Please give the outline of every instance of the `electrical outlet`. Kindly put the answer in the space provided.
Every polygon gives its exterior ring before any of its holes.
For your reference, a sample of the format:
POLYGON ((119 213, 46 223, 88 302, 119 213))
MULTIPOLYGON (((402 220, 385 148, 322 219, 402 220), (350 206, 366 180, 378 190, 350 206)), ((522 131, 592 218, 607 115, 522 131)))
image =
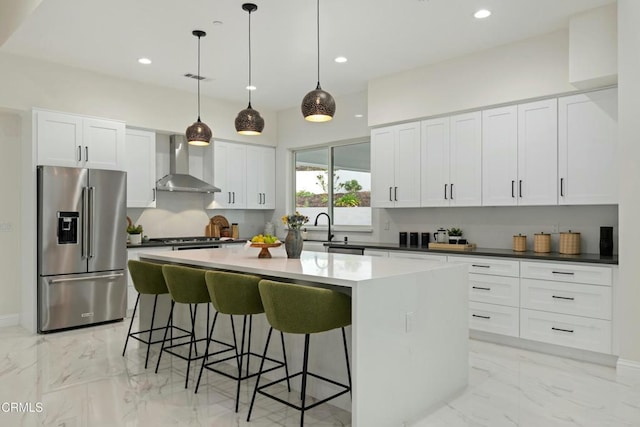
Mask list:
POLYGON ((556 234, 560 233, 559 232, 559 224, 555 224, 552 226, 552 230, 551 233, 556 234))

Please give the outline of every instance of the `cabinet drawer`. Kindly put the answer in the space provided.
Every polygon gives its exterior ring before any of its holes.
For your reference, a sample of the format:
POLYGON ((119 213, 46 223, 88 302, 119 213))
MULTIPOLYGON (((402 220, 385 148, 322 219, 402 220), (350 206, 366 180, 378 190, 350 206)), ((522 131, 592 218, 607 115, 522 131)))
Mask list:
POLYGON ((522 273, 521 277, 526 278, 547 280, 563 282, 583 283, 596 285, 611 286, 612 282, 612 271, 610 267, 565 264, 555 263, 546 263, 526 262, 522 261, 521 264, 522 273))
POLYGON ((611 322, 605 320, 580 317, 554 313, 520 309, 520 337, 526 339, 545 342, 558 345, 605 353, 611 353, 612 339, 611 322))
POLYGON ((469 328, 476 330, 517 337, 519 333, 519 315, 518 308, 475 302, 469 302, 469 328))
POLYGON ((519 279, 515 277, 507 277, 470 273, 469 276, 469 299, 472 301, 518 307, 520 299, 519 294, 519 279))
POLYGON ((611 320, 612 310, 612 291, 611 287, 548 281, 529 279, 521 279, 521 306, 524 308, 547 311, 556 313, 598 318, 607 320, 611 320))
MULTIPOLYGON (((391 251, 389 251, 389 258, 399 258, 414 259, 435 261, 442 262, 447 262, 447 256, 445 255, 430 254, 415 252, 391 251)), ((365 254, 366 252, 369 250, 365 250, 365 254)))
POLYGON ((485 274, 518 277, 519 275, 519 261, 507 260, 492 258, 470 257, 465 257, 449 256, 449 262, 464 263, 469 264, 469 273, 485 274))

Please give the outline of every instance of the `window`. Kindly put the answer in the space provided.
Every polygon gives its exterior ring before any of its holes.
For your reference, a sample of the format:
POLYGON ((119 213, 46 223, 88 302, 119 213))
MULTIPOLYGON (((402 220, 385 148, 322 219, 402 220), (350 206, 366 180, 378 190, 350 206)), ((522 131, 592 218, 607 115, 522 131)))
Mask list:
POLYGON ((371 226, 370 190, 371 186, 370 161, 370 142, 365 142, 340 145, 294 151, 295 179, 295 210, 308 216, 312 222, 320 212, 324 212, 330 215, 333 225, 358 226, 371 226))

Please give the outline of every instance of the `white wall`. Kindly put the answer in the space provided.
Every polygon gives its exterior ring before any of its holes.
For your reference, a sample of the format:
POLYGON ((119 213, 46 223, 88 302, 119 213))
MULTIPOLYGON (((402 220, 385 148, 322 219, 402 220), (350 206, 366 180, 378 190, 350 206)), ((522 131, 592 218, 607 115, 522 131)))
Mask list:
POLYGON ((370 81, 368 87, 368 124, 373 126, 471 109, 568 92, 576 89, 568 82, 569 49, 568 31, 564 30, 476 53, 429 66, 395 74, 370 81))
POLYGON ((619 311, 620 345, 620 358, 624 361, 632 361, 636 368, 640 368, 640 261, 640 250, 637 243, 640 239, 640 228, 638 223, 640 216, 640 169, 638 165, 640 161, 640 122, 638 118, 640 111, 640 34, 637 27, 640 20, 640 3, 636 0, 618 0, 618 32, 619 54, 618 60, 619 74, 619 121, 620 193, 619 211, 621 232, 620 237, 620 251, 619 286, 617 290, 617 306, 619 311))

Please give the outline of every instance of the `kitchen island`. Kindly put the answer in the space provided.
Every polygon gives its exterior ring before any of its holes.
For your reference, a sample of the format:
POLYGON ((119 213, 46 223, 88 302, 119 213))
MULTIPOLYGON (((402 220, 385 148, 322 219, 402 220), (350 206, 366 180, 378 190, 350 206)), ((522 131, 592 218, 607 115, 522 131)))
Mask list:
MULTIPOLYGON (((257 249, 245 246, 238 247, 141 254, 140 258, 144 260, 247 273, 313 286, 324 286, 350 294, 352 298, 351 350, 353 387, 351 404, 352 426, 383 427, 410 425, 466 387, 468 378, 467 267, 462 265, 423 261, 388 259, 357 255, 303 252, 300 259, 288 259, 283 247, 270 250, 273 258, 259 259, 257 249)), ((340 354, 339 338, 334 349, 312 344, 312 356, 321 358, 330 353, 340 354)), ((341 380, 347 375, 342 365, 331 371, 331 375, 341 380)), ((300 355, 289 353, 289 360, 296 361, 300 355)))

